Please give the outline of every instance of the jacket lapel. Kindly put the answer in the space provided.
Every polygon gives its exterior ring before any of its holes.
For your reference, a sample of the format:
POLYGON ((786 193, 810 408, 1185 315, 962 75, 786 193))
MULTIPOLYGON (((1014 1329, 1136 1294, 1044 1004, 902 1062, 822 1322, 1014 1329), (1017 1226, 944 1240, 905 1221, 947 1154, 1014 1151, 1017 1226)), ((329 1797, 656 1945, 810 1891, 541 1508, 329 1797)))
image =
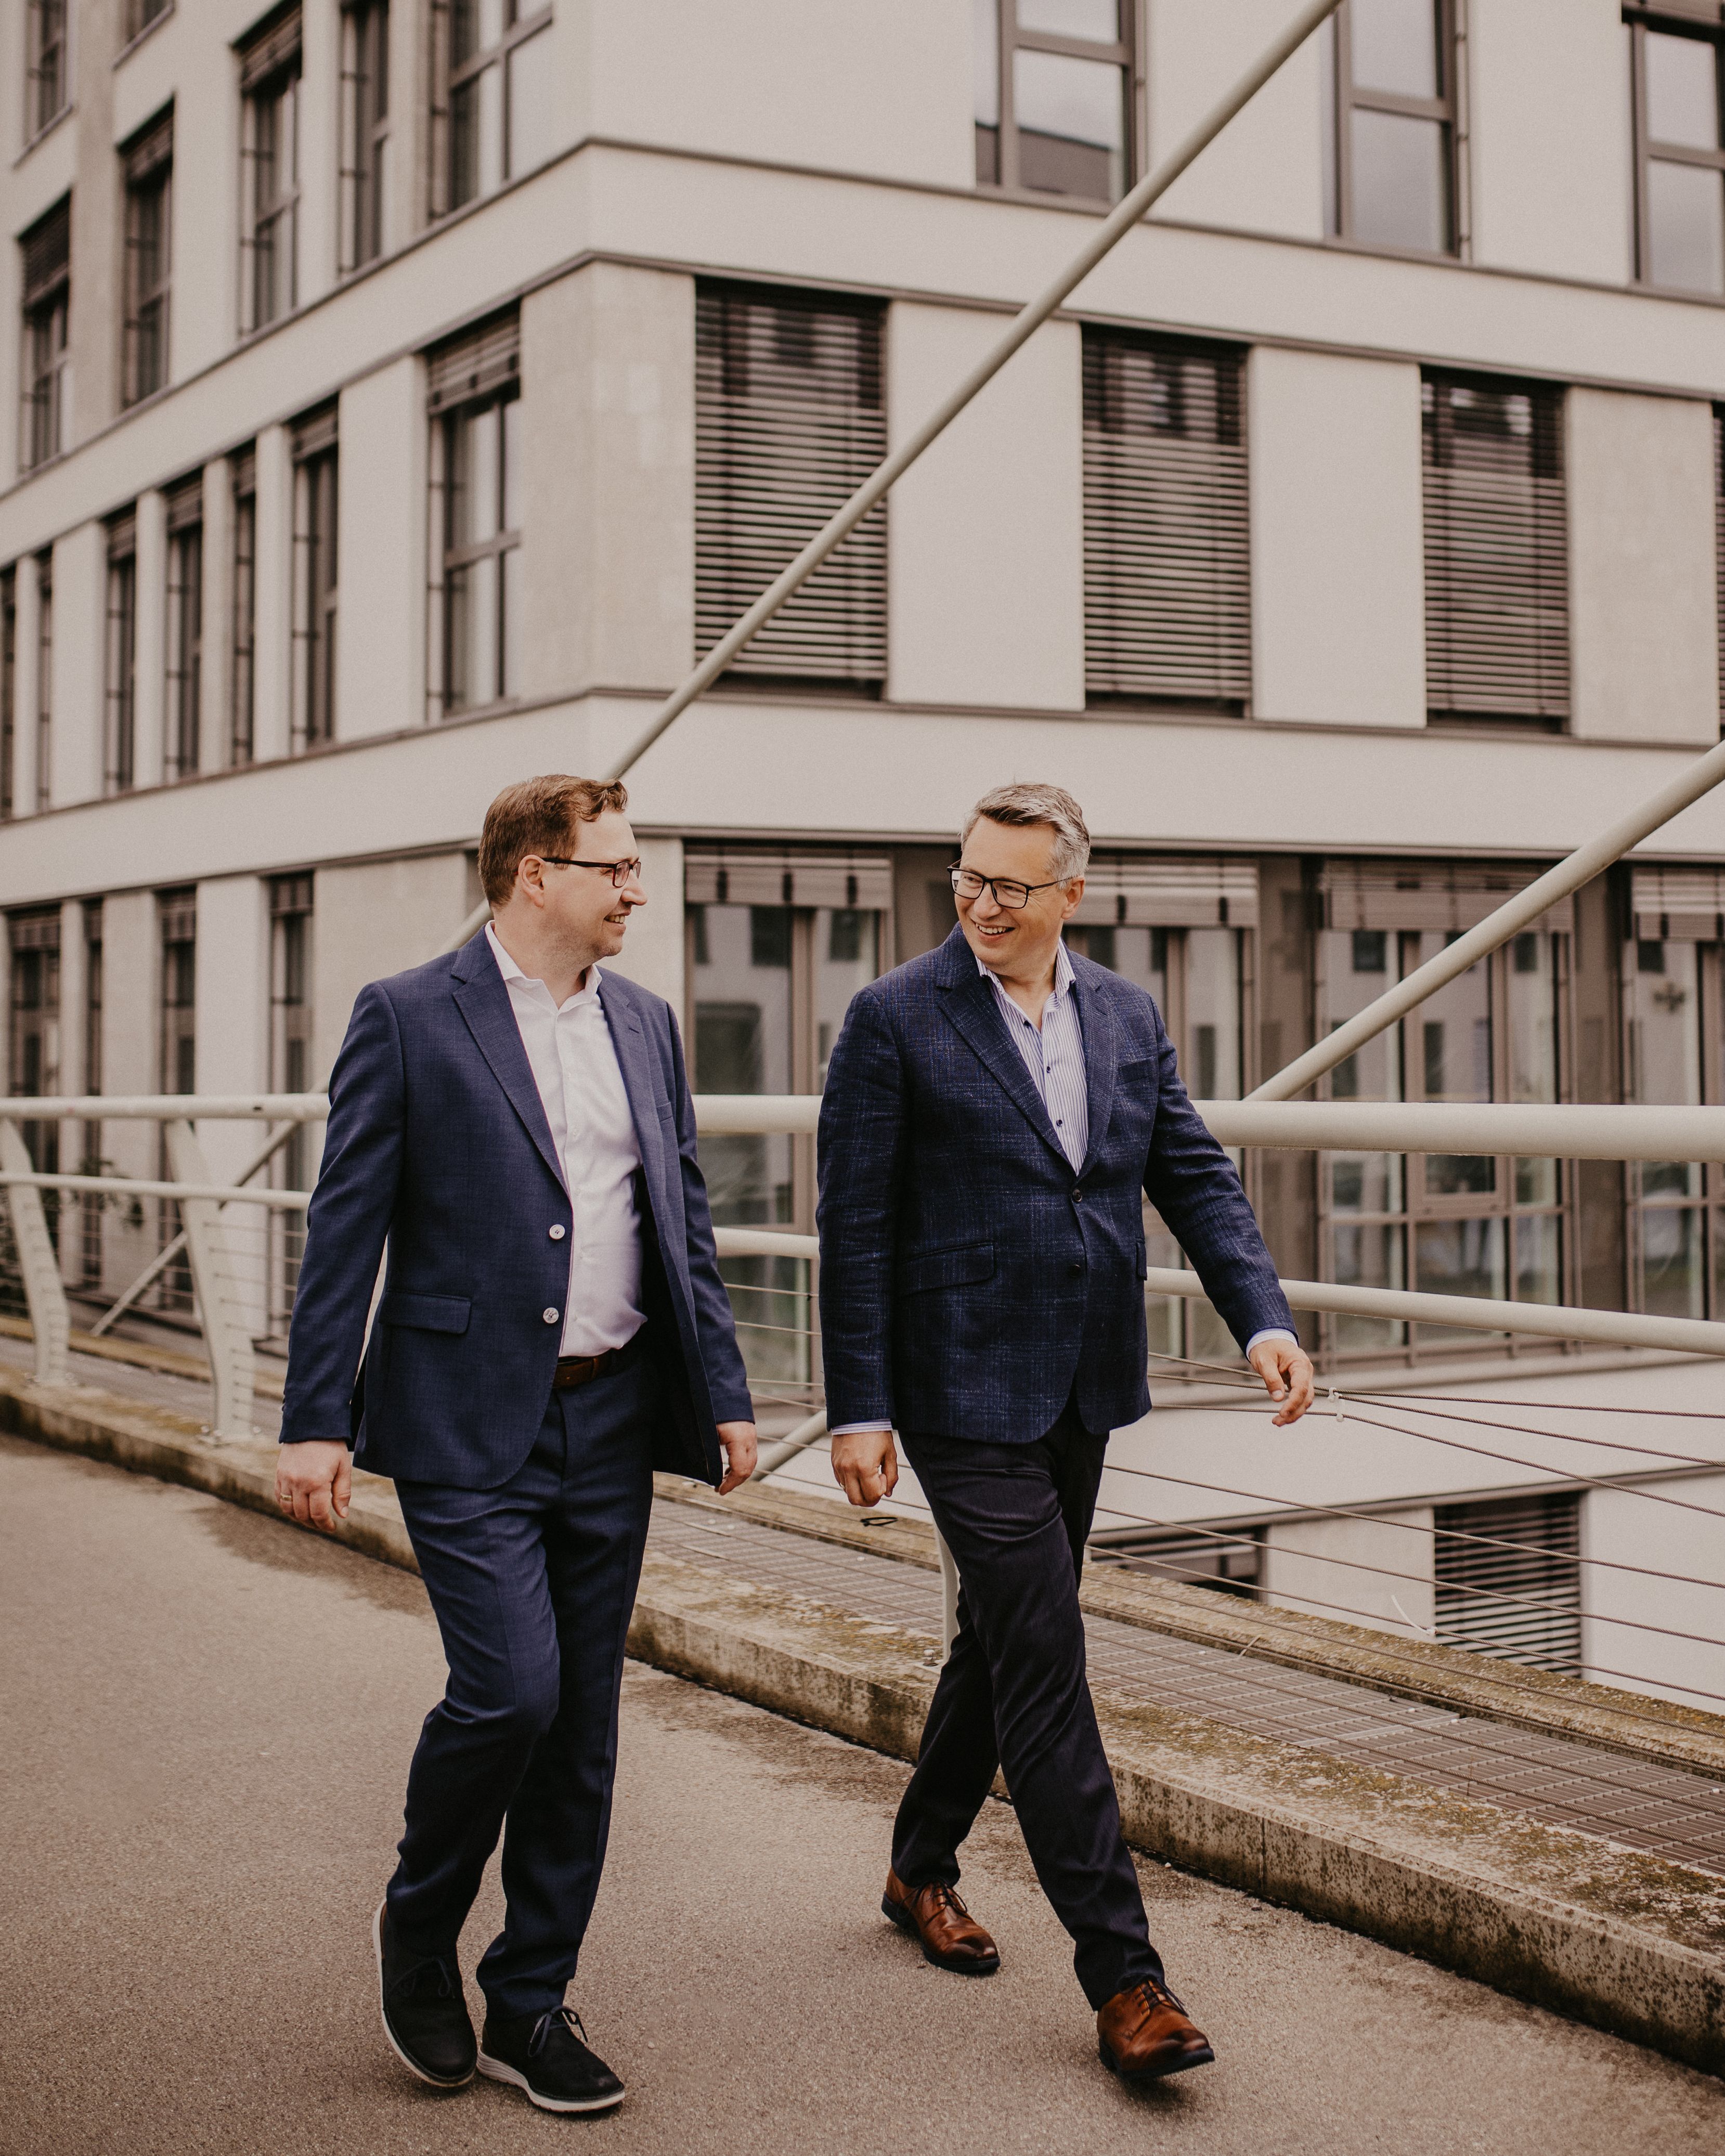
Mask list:
POLYGON ((1087 1103, 1087 1143, 1081 1175, 1094 1163, 1111 1121, 1118 1060, 1118 1035, 1112 1013, 1106 996, 1086 978, 1080 962, 1074 963, 1073 994, 1077 1000, 1086 1066, 1087 1103))
POLYGON ((655 1218, 660 1213, 660 1194, 665 1178, 664 1142, 657 1103, 663 1092, 628 983, 602 970, 599 994, 629 1105, 655 1218))
POLYGON ((482 932, 460 952, 454 974, 453 998, 484 1058, 553 1176, 567 1189, 565 1178, 505 983, 482 932))
POLYGON ((946 947, 948 961, 942 983, 945 993, 942 1005, 945 1014, 1069 1173, 1070 1168, 1038 1091, 1001 1015, 992 982, 979 973, 961 930, 955 930, 946 947))

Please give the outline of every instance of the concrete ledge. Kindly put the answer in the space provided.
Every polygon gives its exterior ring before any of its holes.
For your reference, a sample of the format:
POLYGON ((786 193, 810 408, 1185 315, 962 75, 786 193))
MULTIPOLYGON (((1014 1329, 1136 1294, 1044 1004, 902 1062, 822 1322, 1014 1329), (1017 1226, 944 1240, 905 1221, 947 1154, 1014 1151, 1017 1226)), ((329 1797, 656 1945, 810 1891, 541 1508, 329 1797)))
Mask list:
MULTIPOLYGON (((1153 1855, 1383 1941, 1720 2075, 1725 2075, 1725 1881, 1312 1751, 1226 1730, 1201 1718, 1102 1692, 1097 1706, 1131 1841, 1153 1855)), ((705 1567, 649 1554, 629 1636, 629 1652, 658 1666, 892 1755, 913 1758, 935 1677, 923 1661, 927 1640, 705 1567)), ((272 1500, 275 1446, 212 1445, 186 1420, 82 1388, 47 1393, 0 1372, 0 1423, 19 1435, 216 1494, 279 1518, 272 1500)), ((362 1475, 341 1540, 365 1553, 416 1570, 389 1484, 362 1475)), ((798 1502, 834 1512, 833 1540, 891 1536, 901 1551, 916 1548, 916 1522, 868 1529, 809 1498, 798 1502)))

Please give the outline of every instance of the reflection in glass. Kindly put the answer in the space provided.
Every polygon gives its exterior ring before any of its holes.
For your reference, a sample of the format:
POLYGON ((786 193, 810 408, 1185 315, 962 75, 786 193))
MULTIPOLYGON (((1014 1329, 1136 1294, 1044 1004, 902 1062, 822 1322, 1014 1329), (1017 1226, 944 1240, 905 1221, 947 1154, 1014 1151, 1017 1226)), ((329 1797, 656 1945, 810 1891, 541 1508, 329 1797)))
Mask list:
MULTIPOLYGON (((1625 953, 1625 973, 1630 985, 1629 1092, 1630 1099, 1643 1105, 1698 1106, 1702 1094, 1699 983, 1699 947, 1690 942, 1642 940, 1630 946, 1625 953)), ((1699 1196, 1702 1170, 1697 1163, 1641 1163, 1638 1173, 1642 1196, 1699 1196)))
POLYGON ((1693 1317, 1705 1316, 1702 1214, 1699 1209, 1685 1206, 1644 1207, 1640 1214, 1643 1263, 1643 1308, 1650 1314, 1693 1317))
POLYGON ((1067 931, 1068 944, 1097 963, 1134 983, 1152 996, 1165 1019, 1168 1007, 1168 932, 1165 928, 1093 925, 1067 931))
POLYGON ((1717 294, 1725 289, 1725 179, 1717 169, 1654 159, 1647 165, 1648 275, 1651 282, 1677 290, 1717 294))
POLYGON ((999 127, 999 64, 998 0, 973 0, 973 115, 975 126, 976 174, 979 184, 998 184, 1000 177, 999 127))
POLYGON ((1514 1229, 1517 1301, 1555 1305, 1561 1301, 1560 1221, 1553 1214, 1517 1219, 1514 1229))
MULTIPOLYGON (((1414 1228, 1415 1286, 1419 1291, 1502 1300, 1507 1296, 1505 1224, 1502 1219, 1420 1221, 1414 1228)), ((1421 1337, 1445 1345, 1462 1345, 1492 1336, 1470 1329, 1421 1327, 1421 1337)))
POLYGON ((1027 31, 1106 44, 1116 43, 1120 34, 1119 0, 1017 0, 1018 27, 1027 31))
MULTIPOLYGON (((1323 1029, 1331 1032, 1383 993, 1396 974, 1397 938, 1384 930, 1326 931, 1322 937, 1325 1005, 1323 1029)), ((1340 1213, 1397 1211, 1403 1204, 1403 1158, 1399 1155, 1343 1153, 1323 1156, 1329 1176, 1331 1208, 1340 1213)), ((1336 1067, 1330 1077, 1331 1096, 1337 1099, 1398 1099, 1401 1097, 1400 1028, 1393 1026, 1336 1067)), ((1381 1336, 1375 1336, 1365 1344, 1381 1344, 1381 1336)))
POLYGON ((512 49, 508 57, 508 125, 506 162, 507 177, 515 178, 540 165, 550 153, 554 118, 551 34, 549 27, 512 49))
POLYGON ((1366 244, 1435 253, 1445 251, 1449 245, 1449 209, 1445 130, 1439 121, 1358 108, 1353 114, 1351 138, 1353 236, 1366 244))
POLYGON ((1352 0, 1349 13, 1353 77, 1356 86, 1412 98, 1435 99, 1441 94, 1439 59, 1439 7, 1436 0, 1352 0))
POLYGON ((1182 1072, 1189 1091, 1198 1099, 1238 1099, 1243 1089, 1242 1048, 1238 932, 1224 928, 1194 928, 1187 932, 1187 1023, 1190 1061, 1182 1072))
POLYGON ((880 915, 873 911, 821 908, 814 916, 814 998, 817 1034, 815 1090, 824 1091, 829 1061, 850 1003, 858 990, 878 976, 880 915))
POLYGON ((1648 133, 1652 141, 1715 151, 1721 146, 1718 73, 1715 49, 1711 41, 1647 31, 1645 40, 1648 133))
MULTIPOLYGON (((1405 1286, 1404 1230, 1397 1224, 1349 1224, 1338 1222, 1332 1229, 1333 1278, 1337 1285, 1399 1290, 1405 1286)), ((1332 1336, 1336 1348, 1343 1352, 1389 1348, 1403 1344, 1406 1329, 1399 1321, 1339 1314, 1333 1321, 1332 1336)))
POLYGON ((1122 69, 1114 64, 1022 49, 1014 54, 1014 95, 1021 185, 1028 189, 1113 201, 1123 190, 1125 167, 1125 79, 1122 69))

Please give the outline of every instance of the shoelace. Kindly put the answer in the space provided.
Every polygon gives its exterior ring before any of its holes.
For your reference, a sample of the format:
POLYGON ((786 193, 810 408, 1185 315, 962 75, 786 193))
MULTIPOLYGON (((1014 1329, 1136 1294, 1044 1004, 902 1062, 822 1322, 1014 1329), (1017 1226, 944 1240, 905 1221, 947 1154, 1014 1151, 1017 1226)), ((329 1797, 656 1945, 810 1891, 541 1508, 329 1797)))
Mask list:
POLYGON ((946 1884, 937 1884, 933 1888, 936 1907, 949 1907, 958 1914, 968 1917, 968 1909, 954 1888, 946 1884))
POLYGON ((1186 2011, 1183 2002, 1163 1984, 1154 1979, 1146 1978, 1136 1988, 1147 2006, 1153 2007, 1158 2005, 1165 2005, 1184 2015, 1186 2011))
POLYGON ((584 2027, 577 2012, 565 2005, 544 2015, 536 2025, 528 2043, 528 2055, 530 2058, 537 2056, 552 2034, 556 2025, 562 2022, 569 2032, 585 2046, 584 2027))
POLYGON ((458 1986, 449 1965, 439 1957, 426 1957, 400 1974, 390 1987, 390 1997, 403 1994, 410 1997, 419 1994, 422 1979, 429 1972, 434 1971, 437 1978, 436 1997, 449 1998, 457 1994, 458 1986))

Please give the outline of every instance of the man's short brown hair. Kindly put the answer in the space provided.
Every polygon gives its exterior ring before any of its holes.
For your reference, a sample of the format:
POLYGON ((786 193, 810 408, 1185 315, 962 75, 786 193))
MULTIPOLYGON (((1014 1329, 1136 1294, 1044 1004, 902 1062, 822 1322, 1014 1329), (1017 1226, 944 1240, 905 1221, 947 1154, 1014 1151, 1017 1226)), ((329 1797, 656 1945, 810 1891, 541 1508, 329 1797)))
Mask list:
POLYGON ((578 839, 578 824, 593 821, 605 812, 627 810, 627 789, 619 783, 604 783, 562 774, 550 774, 520 781, 501 792, 486 811, 479 847, 478 870, 485 896, 494 908, 506 904, 514 887, 520 863, 527 855, 573 855, 578 839))

